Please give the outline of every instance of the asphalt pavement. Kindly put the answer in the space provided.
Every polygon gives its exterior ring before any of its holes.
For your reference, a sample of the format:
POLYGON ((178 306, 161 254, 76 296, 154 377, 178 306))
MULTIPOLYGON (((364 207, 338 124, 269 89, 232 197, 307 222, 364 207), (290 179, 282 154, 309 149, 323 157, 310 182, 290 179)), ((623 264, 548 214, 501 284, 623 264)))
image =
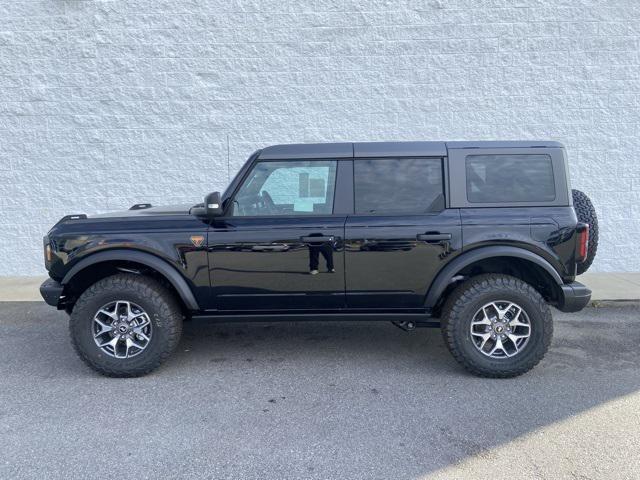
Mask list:
POLYGON ((139 478, 284 479, 288 478, 391 479, 640 478, 640 303, 605 303, 574 315, 554 311, 556 337, 544 361, 529 374, 510 380, 479 379, 465 373, 449 355, 437 330, 423 329, 408 334, 387 323, 216 324, 196 321, 185 324, 184 337, 176 354, 158 371, 139 379, 108 379, 93 372, 74 355, 68 337, 66 315, 40 302, 0 302, 0 478, 139 478))

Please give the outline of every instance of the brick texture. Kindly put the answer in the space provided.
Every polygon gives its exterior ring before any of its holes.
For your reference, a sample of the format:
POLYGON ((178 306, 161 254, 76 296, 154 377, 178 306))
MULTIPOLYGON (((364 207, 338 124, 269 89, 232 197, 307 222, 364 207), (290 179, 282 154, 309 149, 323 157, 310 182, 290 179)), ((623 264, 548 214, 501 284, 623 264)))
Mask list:
POLYGON ((594 271, 640 271, 640 164, 637 156, 640 128, 640 5, 637 1, 533 0, 431 0, 427 1, 277 0, 130 0, 126 1, 0 0, 0 211, 1 275, 43 274, 41 237, 58 218, 67 213, 93 213, 125 208, 136 202, 197 202, 205 192, 223 188, 251 151, 271 143, 374 140, 557 139, 568 147, 573 185, 592 197, 601 219, 601 244, 594 271))

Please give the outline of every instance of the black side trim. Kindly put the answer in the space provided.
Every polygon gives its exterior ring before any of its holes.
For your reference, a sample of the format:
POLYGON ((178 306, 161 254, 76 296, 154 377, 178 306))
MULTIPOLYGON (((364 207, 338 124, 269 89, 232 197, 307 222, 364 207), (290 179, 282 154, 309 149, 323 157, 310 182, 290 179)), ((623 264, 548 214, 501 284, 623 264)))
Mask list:
POLYGON ((150 203, 138 203, 140 204, 136 204, 129 208, 129 210, 138 210, 147 209, 152 207, 152 204, 150 203))
POLYGON ((561 286, 562 295, 559 300, 557 307, 560 311, 567 312, 576 312, 582 310, 589 302, 591 298, 591 290, 584 285, 578 282, 573 282, 561 286))
POLYGON ((350 215, 354 213, 353 162, 351 159, 346 160, 342 159, 337 162, 336 182, 334 200, 333 214, 336 215, 342 214, 346 215, 350 215))
POLYGON ((88 218, 86 214, 73 214, 71 215, 67 215, 61 218, 54 226, 54 227, 58 225, 68 221, 79 220, 83 220, 88 218))
POLYGON ((171 265, 166 261, 148 253, 132 250, 120 250, 116 249, 92 254, 76 263, 65 276, 61 282, 64 287, 78 272, 91 265, 98 263, 118 260, 127 261, 131 261, 143 264, 161 273, 171 284, 176 290, 187 307, 191 310, 201 310, 192 292, 183 276, 171 265))
POLYGON ((474 262, 488 258, 497 257, 512 257, 521 258, 530 261, 543 268, 553 279, 558 285, 562 285, 563 281, 560 275, 550 263, 535 253, 520 248, 508 246, 491 246, 478 248, 462 254, 453 260, 438 273, 429 290, 426 298, 425 305, 428 308, 433 308, 442 294, 449 284, 451 280, 460 270, 474 262))
POLYGON ((50 278, 42 283, 40 287, 40 292, 43 298, 47 304, 53 306, 57 307, 64 288, 60 283, 50 278))
POLYGON ((354 313, 346 311, 339 312, 326 312, 322 313, 306 312, 285 312, 273 313, 269 312, 249 313, 230 313, 224 312, 208 313, 210 312, 194 314, 191 318, 211 321, 226 322, 268 322, 291 321, 407 321, 411 320, 425 326, 437 326, 432 324, 433 320, 428 312, 414 313, 390 312, 362 312, 354 313))

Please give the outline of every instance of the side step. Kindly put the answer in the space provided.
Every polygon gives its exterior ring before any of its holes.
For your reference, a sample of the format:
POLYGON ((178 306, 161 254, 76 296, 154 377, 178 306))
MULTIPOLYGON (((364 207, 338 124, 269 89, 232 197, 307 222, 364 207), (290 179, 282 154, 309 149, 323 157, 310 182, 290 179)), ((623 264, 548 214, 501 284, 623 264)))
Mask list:
POLYGON ((273 313, 257 313, 199 312, 193 314, 191 318, 195 320, 202 320, 220 322, 283 322, 306 321, 390 321, 400 328, 407 330, 411 330, 417 327, 439 327, 440 323, 437 319, 433 319, 429 314, 424 312, 414 313, 379 312, 367 313, 334 312, 320 313, 293 313, 289 312, 273 313))

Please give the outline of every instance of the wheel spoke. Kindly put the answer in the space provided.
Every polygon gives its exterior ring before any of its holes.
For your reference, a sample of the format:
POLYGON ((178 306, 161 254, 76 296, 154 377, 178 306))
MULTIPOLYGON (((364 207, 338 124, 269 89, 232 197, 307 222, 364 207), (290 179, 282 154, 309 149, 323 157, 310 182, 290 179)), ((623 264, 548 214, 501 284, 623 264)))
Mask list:
POLYGON ((486 309, 484 306, 482 310, 483 312, 483 318, 479 320, 473 321, 472 322, 472 326, 479 325, 491 325, 491 322, 488 315, 487 314, 486 309))
POLYGON ((517 349, 517 343, 520 339, 527 338, 530 336, 528 335, 523 335, 507 334, 507 336, 516 347, 517 349))
POLYGON ((116 305, 116 310, 118 313, 118 315, 126 316, 126 320, 130 322, 131 316, 131 306, 130 302, 126 301, 118 301, 116 305), (124 307, 124 311, 121 315, 120 310, 120 306, 123 305, 124 307))
POLYGON ((486 344, 491 337, 491 334, 489 333, 485 333, 481 334, 472 334, 481 338, 482 338, 482 341, 481 344, 477 347, 481 350, 483 350, 486 344))
MULTIPOLYGON (((118 341, 116 344, 116 346, 114 346, 114 356, 117 358, 126 358, 128 355, 128 348, 125 349, 125 353, 124 355, 120 355, 118 354, 117 345, 118 341)), ((118 338, 117 336, 116 338, 118 338)))
POLYGON ((103 348, 107 346, 112 346, 115 352, 116 348, 116 346, 119 339, 119 337, 115 337, 111 339, 100 344, 97 345, 102 348, 103 348))
POLYGON ((116 311, 112 312, 108 312, 108 311, 104 309, 100 309, 98 313, 105 315, 113 320, 116 320, 117 318, 117 313, 116 311))
POLYGON ((143 328, 150 324, 150 320, 149 319, 146 315, 146 313, 142 313, 137 316, 134 318, 138 318, 142 317, 143 318, 142 322, 135 326, 137 327, 134 328, 140 329, 138 328, 143 328))
POLYGON ((100 320, 96 317, 94 320, 99 326, 100 327, 100 331, 94 334, 94 338, 102 335, 105 333, 112 331, 113 329, 111 326, 106 324, 100 320))
POLYGON ((129 353, 129 348, 134 347, 140 349, 138 350, 143 350, 144 346, 139 344, 132 339, 127 337, 126 342, 126 353, 127 357, 129 353))
POLYGON ((514 305, 513 303, 508 303, 506 307, 502 309, 498 307, 496 303, 494 303, 498 313, 498 316, 499 320, 503 320, 505 316, 510 310, 514 305))
POLYGON ((530 328, 530 325, 526 323, 521 322, 520 319, 520 314, 522 313, 522 309, 520 309, 513 319, 508 323, 513 327, 523 327, 530 328))
POLYGON ((489 355, 491 355, 495 354, 497 350, 501 350, 505 355, 509 356, 507 351, 505 349, 501 338, 497 336, 495 344, 489 353, 489 355))
POLYGON ((147 343, 150 339, 149 338, 143 331, 136 328, 133 329, 133 330, 135 334, 143 338, 143 340, 147 341, 147 343))
POLYGON ((472 322, 472 326, 488 325, 492 325, 491 324, 490 320, 486 319, 482 319, 482 320, 472 322))

